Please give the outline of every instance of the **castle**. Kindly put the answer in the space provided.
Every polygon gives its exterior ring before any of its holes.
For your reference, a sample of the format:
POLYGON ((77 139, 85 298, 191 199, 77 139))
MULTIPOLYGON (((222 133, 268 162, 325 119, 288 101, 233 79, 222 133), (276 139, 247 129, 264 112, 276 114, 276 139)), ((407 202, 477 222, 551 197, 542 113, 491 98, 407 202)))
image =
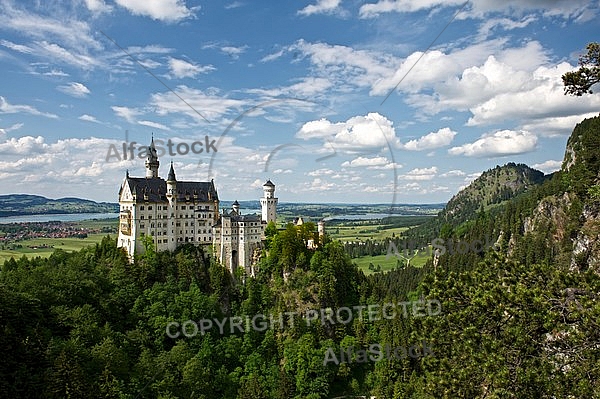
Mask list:
POLYGON ((278 200, 274 195, 276 186, 269 180, 263 186, 264 195, 260 200, 262 215, 241 215, 238 201, 234 202, 231 210, 219 213, 219 200, 214 181, 204 182, 177 181, 172 162, 166 181, 158 176, 159 162, 153 138, 145 162, 146 177, 130 177, 128 171, 119 191, 120 216, 117 246, 123 248, 132 262, 136 254, 145 253, 145 244, 142 237, 151 237, 156 251, 174 250, 180 245, 187 243, 198 245, 212 246, 214 253, 221 264, 234 273, 241 267, 252 277, 255 273, 254 266, 259 255, 266 225, 271 221, 276 222, 276 208, 278 200))

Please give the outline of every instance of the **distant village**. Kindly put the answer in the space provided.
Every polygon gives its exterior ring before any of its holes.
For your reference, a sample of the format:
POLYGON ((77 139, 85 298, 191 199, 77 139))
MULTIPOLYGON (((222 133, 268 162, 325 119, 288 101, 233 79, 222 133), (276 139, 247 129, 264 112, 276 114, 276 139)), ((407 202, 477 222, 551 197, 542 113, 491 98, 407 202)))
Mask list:
POLYGON ((116 233, 116 228, 105 227, 99 228, 93 228, 83 227, 75 223, 71 222, 49 221, 51 222, 25 222, 4 224, 0 224, 0 244, 5 244, 40 238, 86 238, 89 234, 104 233, 116 233))

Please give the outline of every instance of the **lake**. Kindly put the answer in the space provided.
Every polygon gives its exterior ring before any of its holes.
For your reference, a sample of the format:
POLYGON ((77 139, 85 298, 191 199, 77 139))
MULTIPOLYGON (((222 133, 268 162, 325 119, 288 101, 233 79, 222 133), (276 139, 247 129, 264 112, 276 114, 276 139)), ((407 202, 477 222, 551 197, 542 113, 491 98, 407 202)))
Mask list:
POLYGON ((363 220, 375 220, 393 216, 402 216, 404 215, 385 213, 368 213, 366 214, 347 214, 331 216, 327 217, 323 219, 324 221, 335 220, 354 220, 358 221, 363 220))

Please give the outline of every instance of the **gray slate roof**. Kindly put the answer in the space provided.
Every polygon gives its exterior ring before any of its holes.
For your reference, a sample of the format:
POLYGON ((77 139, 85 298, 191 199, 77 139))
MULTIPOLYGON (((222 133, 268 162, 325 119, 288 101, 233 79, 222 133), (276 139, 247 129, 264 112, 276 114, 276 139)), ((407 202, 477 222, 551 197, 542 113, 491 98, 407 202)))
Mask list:
MULTIPOLYGON (((132 193, 134 193, 138 201, 144 201, 144 194, 147 193, 149 202, 166 202, 167 187, 166 182, 163 178, 142 178, 128 177, 126 181, 132 193)), ((218 200, 218 194, 213 181, 207 182, 199 182, 177 181, 176 185, 177 195, 177 201, 180 202, 190 201, 205 202, 209 201, 209 193, 211 193, 210 200, 218 200), (194 198, 195 194, 198 197, 194 198)))

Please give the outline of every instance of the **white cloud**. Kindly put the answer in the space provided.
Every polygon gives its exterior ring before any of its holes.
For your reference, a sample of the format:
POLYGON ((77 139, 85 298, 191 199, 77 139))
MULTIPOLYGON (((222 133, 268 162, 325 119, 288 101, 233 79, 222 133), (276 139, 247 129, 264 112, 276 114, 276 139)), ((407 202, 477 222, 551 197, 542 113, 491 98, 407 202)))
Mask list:
POLYGON ((244 3, 240 1, 234 1, 234 2, 227 4, 223 7, 226 9, 233 9, 241 7, 245 4, 244 3))
POLYGON ((554 172, 561 169, 562 163, 562 161, 558 160, 548 160, 541 163, 537 163, 532 165, 531 167, 535 169, 539 170, 547 174, 554 172))
POLYGON ((413 169, 405 174, 399 176, 399 179, 406 180, 419 180, 417 181, 426 180, 432 180, 437 174, 438 168, 434 166, 427 168, 417 168, 413 169))
MULTIPOLYGON (((492 13, 498 13, 519 15, 529 11, 536 11, 547 17, 558 16, 565 18, 576 18, 587 12, 593 11, 593 4, 586 0, 507 0, 503 1, 489 0, 471 0, 459 18, 466 16, 477 18, 482 18, 492 13)), ((375 3, 368 3, 361 6, 359 12, 360 18, 373 18, 385 13, 395 12, 404 13, 435 9, 446 7, 459 7, 465 3, 461 0, 416 0, 412 1, 402 0, 380 0, 375 3)))
POLYGON ((22 123, 17 123, 10 126, 11 127, 4 128, 0 128, 0 136, 3 136, 12 131, 17 130, 24 126, 24 124, 22 123))
POLYGON ((595 111, 600 108, 600 96, 585 96, 581 97, 565 96, 561 76, 574 68, 569 63, 562 63, 552 67, 541 66, 530 74, 514 72, 511 76, 509 87, 498 93, 486 101, 476 105, 470 109, 473 115, 469 120, 467 124, 472 126, 499 122, 512 119, 517 119, 529 121, 539 118, 578 115, 595 111))
POLYGON ((296 137, 306 140, 317 138, 322 139, 327 142, 336 149, 343 149, 364 150, 390 147, 395 148, 400 147, 400 142, 396 135, 393 122, 378 113, 370 113, 365 116, 355 116, 343 122, 338 122, 334 123, 324 118, 305 123, 296 134, 296 137))
POLYGON ((101 61, 85 53, 79 53, 55 43, 51 43, 44 40, 43 41, 35 42, 35 46, 37 55, 43 58, 47 58, 66 64, 85 70, 91 70, 95 67, 101 65, 101 61))
POLYGON ((91 122, 96 123, 101 123, 96 117, 86 114, 84 114, 78 117, 79 120, 91 122))
POLYGON ((18 138, 10 138, 4 142, 0 144, 0 154, 6 154, 11 155, 15 154, 24 155, 30 155, 34 153, 39 153, 44 151, 47 147, 44 137, 40 136, 35 137, 29 136, 26 136, 18 138))
POLYGON ((457 133, 447 127, 439 129, 437 132, 432 132, 416 140, 411 140, 402 146, 406 150, 416 151, 429 150, 438 148, 449 145, 453 140, 457 133))
MULTIPOLYGON (((383 52, 367 50, 358 50, 351 47, 340 45, 332 45, 325 43, 311 43, 300 40, 285 50, 288 52, 309 58, 319 76, 333 81, 339 91, 348 91, 352 87, 370 87, 380 80, 391 76, 399 62, 397 58, 383 52)), ((264 61, 273 59, 274 55, 263 58, 264 61)))
POLYGON ((277 169, 272 172, 275 174, 290 174, 294 172, 290 169, 277 169))
POLYGON ((461 170, 451 170, 445 173, 438 175, 443 178, 450 177, 464 176, 465 174, 466 173, 461 170))
POLYGON ((327 78, 315 77, 304 77, 299 82, 286 86, 269 89, 251 89, 247 90, 248 93, 257 94, 266 97, 278 97, 283 96, 305 98, 313 98, 318 95, 326 93, 334 84, 327 78))
POLYGON ((88 23, 66 15, 62 13, 57 16, 46 16, 15 7, 13 2, 4 1, 0 3, 0 25, 4 29, 10 29, 32 38, 45 41, 56 41, 61 43, 81 54, 85 53, 89 49, 101 49, 102 45, 96 40, 88 23))
POLYGON ((154 108, 156 113, 161 116, 173 113, 179 113, 189 116, 198 122, 204 123, 206 122, 200 115, 210 120, 219 118, 233 109, 238 109, 245 105, 245 101, 226 98, 218 95, 211 90, 203 91, 185 86, 184 84, 176 87, 175 91, 180 97, 185 99, 185 103, 171 92, 158 93, 152 94, 150 103, 154 108))
POLYGON ((56 119, 59 117, 55 114, 42 112, 31 106, 27 105, 17 105, 11 104, 2 96, 0 96, 0 114, 6 114, 27 113, 33 115, 56 119))
POLYGON ((168 62, 170 71, 169 78, 192 78, 199 74, 203 73, 207 73, 216 70, 212 65, 206 65, 202 66, 191 63, 184 60, 169 57, 168 62))
MULTIPOLYGON (((445 55, 439 55, 443 69, 451 74, 445 78, 433 71, 428 72, 433 79, 402 83, 398 89, 407 93, 406 102, 426 115, 430 115, 450 111, 470 112, 469 126, 487 125, 514 120, 521 130, 534 130, 529 127, 538 127, 543 130, 540 135, 551 135, 564 134, 565 126, 574 119, 581 119, 600 108, 600 96, 585 96, 581 97, 565 96, 561 75, 576 68, 565 62, 554 64, 550 62, 547 51, 537 41, 530 41, 519 47, 505 47, 505 43, 494 41, 503 48, 494 52, 487 45, 478 45, 477 51, 473 46, 459 51, 463 54, 470 54, 468 63, 458 57, 459 50, 445 55), (480 57, 491 51, 496 55, 480 57)), ((386 88, 394 81, 382 80, 375 89, 386 88)), ((436 64, 426 66, 433 70, 437 68, 436 64)))
POLYGON ((307 173, 307 175, 313 177, 317 177, 329 175, 333 175, 337 173, 333 170, 324 168, 322 169, 318 169, 307 173))
POLYGON ((76 82, 72 82, 66 85, 62 85, 57 87, 58 90, 66 94, 77 98, 81 98, 85 97, 90 94, 90 90, 86 86, 81 83, 76 82))
POLYGON ((312 4, 308 5, 304 8, 298 11, 298 15, 309 16, 315 14, 332 14, 345 15, 344 11, 339 7, 342 0, 317 0, 316 4, 312 4))
POLYGON ((494 133, 485 135, 473 143, 469 143, 449 149, 448 153, 452 155, 462 155, 470 157, 492 157, 521 154, 533 151, 537 143, 537 137, 533 134, 527 131, 520 131, 502 130, 494 133))
POLYGON ((493 31, 497 30, 498 28, 506 30, 511 30, 519 28, 523 28, 536 21, 538 19, 533 15, 529 15, 517 20, 506 17, 498 18, 490 18, 486 20, 480 25, 479 29, 479 33, 483 38, 487 37, 493 33, 493 31))
POLYGON ((116 0, 117 4, 125 8, 135 15, 147 16, 155 20, 159 20, 167 22, 176 22, 189 17, 193 16, 193 11, 187 7, 184 0, 116 0))
POLYGON ((351 161, 346 161, 342 163, 341 167, 353 167, 351 168, 360 167, 366 167, 367 169, 378 170, 388 170, 396 168, 400 168, 403 166, 394 163, 389 160, 385 157, 381 156, 371 158, 363 157, 356 158, 351 161))
POLYGON ((168 130, 167 131, 171 130, 170 128, 162 124, 155 122, 143 120, 141 120, 137 122, 138 124, 146 126, 153 128, 164 130, 168 130))
POLYGON ((376 166, 380 166, 388 164, 389 160, 387 158, 379 156, 380 157, 369 158, 363 157, 359 157, 351 161, 347 161, 342 164, 343 167, 361 167, 376 166))
POLYGON ((359 14, 360 18, 373 18, 385 13, 396 12, 414 12, 426 9, 437 7, 441 5, 450 6, 456 6, 465 2, 458 0, 449 0, 445 1, 439 0, 418 0, 414 1, 398 0, 380 0, 375 3, 368 3, 361 6, 359 10, 359 14))
POLYGON ((221 52, 229 56, 234 59, 238 59, 241 54, 245 52, 248 48, 248 46, 242 46, 238 47, 230 46, 223 46, 225 47, 221 47, 221 52))
POLYGON ((12 50, 25 54, 30 54, 34 52, 34 50, 30 47, 25 45, 17 44, 7 40, 0 40, 0 45, 1 45, 12 50))
POLYGON ((280 50, 274 53, 269 54, 261 59, 260 62, 268 62, 273 61, 279 58, 285 54, 285 50, 283 49, 280 50))
POLYGON ((142 114, 142 112, 136 109, 132 108, 125 107, 119 106, 113 106, 110 108, 114 111, 117 116, 122 118, 126 120, 127 122, 132 123, 136 123, 136 117, 142 114))
POLYGON ((86 7, 93 13, 96 14, 107 13, 111 11, 112 7, 104 2, 104 0, 85 0, 86 7))
POLYGON ((41 73, 46 76, 57 77, 67 77, 70 75, 59 69, 52 69, 49 71, 41 73))
POLYGON ((522 125, 522 129, 530 131, 534 133, 538 136, 544 136, 551 137, 569 135, 571 134, 576 124, 587 118, 598 116, 598 112, 592 112, 589 113, 560 117, 552 117, 540 118, 527 122, 522 125))

